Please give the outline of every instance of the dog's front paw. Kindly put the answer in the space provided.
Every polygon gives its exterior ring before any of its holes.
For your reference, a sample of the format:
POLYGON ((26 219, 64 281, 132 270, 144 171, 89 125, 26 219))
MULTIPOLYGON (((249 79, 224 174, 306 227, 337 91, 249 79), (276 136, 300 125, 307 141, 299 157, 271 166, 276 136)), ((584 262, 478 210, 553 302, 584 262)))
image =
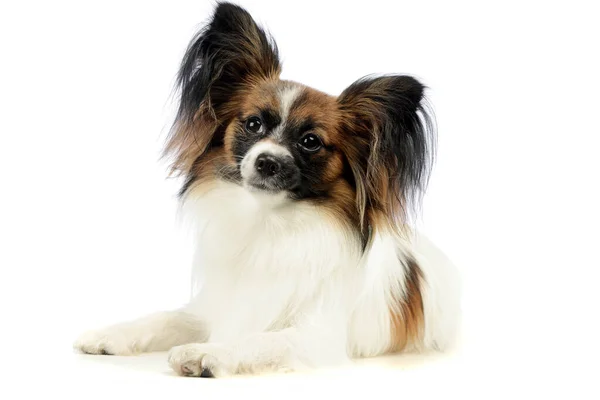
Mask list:
POLYGON ((169 351, 168 361, 172 369, 177 373, 184 376, 203 377, 223 377, 231 375, 235 373, 237 369, 235 359, 227 349, 220 345, 212 343, 204 343, 202 344, 190 344, 174 347, 169 351))
POLYGON ((87 354, 108 355, 131 355, 136 353, 136 347, 134 342, 128 338, 126 334, 114 328, 108 328, 106 329, 93 331, 89 331, 83 334, 77 339, 73 345, 74 349, 87 354))

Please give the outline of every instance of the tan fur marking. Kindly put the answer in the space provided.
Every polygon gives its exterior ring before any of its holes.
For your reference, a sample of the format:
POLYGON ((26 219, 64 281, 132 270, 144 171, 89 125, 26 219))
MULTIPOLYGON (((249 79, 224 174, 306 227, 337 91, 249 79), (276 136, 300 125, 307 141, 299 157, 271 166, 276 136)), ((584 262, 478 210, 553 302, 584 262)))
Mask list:
POLYGON ((260 109, 269 109, 275 112, 279 112, 279 106, 278 85, 280 81, 276 80, 264 80, 266 81, 261 81, 251 86, 243 94, 243 100, 240 102, 238 112, 240 112, 245 116, 255 115, 260 109))
POLYGON ((323 173, 323 180, 328 183, 334 181, 340 177, 343 171, 343 163, 341 154, 337 153, 332 154, 323 173))
POLYGON ((394 352, 402 350, 409 346, 417 346, 421 339, 424 326, 424 320, 423 301, 421 291, 422 273, 419 267, 415 261, 408 259, 407 266, 405 288, 405 294, 396 294, 394 299, 395 303, 390 310, 392 329, 391 346, 390 350, 394 352))
POLYGON ((356 213, 355 197, 355 192, 344 179, 338 178, 331 186, 329 190, 329 197, 325 200, 316 200, 317 203, 337 216, 339 221, 348 221, 353 229, 358 225, 358 221, 356 213))
POLYGON ((288 119, 292 121, 301 122, 310 119, 317 123, 318 127, 316 131, 324 140, 328 144, 338 144, 341 139, 338 130, 340 117, 341 117, 335 97, 329 95, 312 88, 304 86, 303 90, 297 99, 298 103, 291 111, 288 119))
POLYGON ((196 183, 214 179, 218 174, 219 169, 231 164, 229 155, 223 148, 219 148, 210 151, 195 163, 191 172, 195 177, 196 183))

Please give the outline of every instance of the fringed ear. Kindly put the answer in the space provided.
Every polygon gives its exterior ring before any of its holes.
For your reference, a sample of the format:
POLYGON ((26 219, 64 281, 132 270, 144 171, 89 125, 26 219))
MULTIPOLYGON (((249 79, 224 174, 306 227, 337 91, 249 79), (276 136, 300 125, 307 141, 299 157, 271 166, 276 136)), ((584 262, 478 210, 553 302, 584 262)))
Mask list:
POLYGON ((357 203, 363 227, 380 223, 379 219, 383 217, 393 230, 401 229, 408 221, 410 214, 420 202, 421 196, 426 186, 434 155, 435 134, 431 118, 425 109, 423 103, 424 86, 413 77, 396 75, 361 79, 351 85, 337 98, 344 116, 343 127, 350 137, 346 153, 357 187, 357 203))
POLYGON ((210 23, 193 38, 185 54, 178 74, 177 87, 180 92, 180 102, 178 112, 165 147, 164 155, 172 158, 171 173, 187 173, 194 161, 212 147, 222 145, 224 129, 227 121, 233 118, 237 113, 236 100, 245 89, 262 80, 278 76, 280 72, 280 64, 276 45, 264 31, 256 23, 248 12, 238 6, 228 3, 218 3, 210 23))

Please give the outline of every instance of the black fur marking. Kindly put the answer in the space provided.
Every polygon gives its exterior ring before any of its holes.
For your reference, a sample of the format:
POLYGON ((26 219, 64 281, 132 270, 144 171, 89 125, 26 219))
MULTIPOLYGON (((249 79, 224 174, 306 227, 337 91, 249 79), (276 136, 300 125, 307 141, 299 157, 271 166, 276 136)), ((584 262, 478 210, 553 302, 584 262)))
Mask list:
MULTIPOLYGON (((232 145, 232 151, 238 165, 240 164, 243 158, 253 145, 263 138, 264 136, 259 135, 255 135, 249 134, 243 130, 241 126, 237 129, 232 145)), ((268 130, 266 134, 268 135, 268 130)))
POLYGON ((275 42, 256 24, 248 12, 239 6, 228 3, 218 3, 211 22, 193 38, 184 56, 178 76, 177 84, 181 91, 178 119, 191 119, 204 101, 212 109, 218 119, 222 116, 220 112, 223 105, 229 101, 231 97, 246 81, 249 76, 253 76, 266 78, 278 72, 280 67, 278 52, 275 42))
POLYGON ((278 125, 280 125, 282 121, 280 116, 278 112, 268 109, 262 109, 260 112, 261 117, 267 128, 267 129, 271 130, 275 129, 278 125))
POLYGON ((385 206, 377 203, 376 196, 370 196, 379 190, 375 179, 382 169, 390 172, 390 188, 399 190, 389 194, 398 199, 407 208, 406 212, 416 208, 426 187, 435 152, 435 133, 432 116, 427 111, 423 100, 425 87, 413 77, 400 75, 390 75, 378 77, 365 77, 352 84, 338 98, 341 108, 352 116, 346 127, 349 133, 354 135, 364 144, 355 146, 358 158, 363 163, 354 163, 361 167, 353 171, 355 178, 365 183, 371 207, 385 206), (363 145, 366 143, 377 143, 377 148, 363 145))
POLYGON ((294 136, 300 139, 302 135, 308 132, 316 129, 319 125, 311 118, 308 118, 302 121, 297 121, 291 120, 286 123, 286 134, 289 136, 294 136))
POLYGON ((289 120, 285 122, 284 130, 281 134, 280 144, 286 147, 292 155, 296 166, 300 174, 300 179, 291 190, 291 197, 298 200, 302 199, 323 197, 327 197, 327 192, 322 186, 322 174, 326 167, 333 148, 329 146, 326 146, 316 153, 310 154, 303 151, 299 148, 298 143, 302 136, 307 132, 314 129, 319 125, 313 120, 309 118, 302 121, 289 120))
MULTIPOLYGON (((289 150, 293 158, 293 165, 286 165, 285 173, 276 180, 263 185, 256 183, 257 187, 270 191, 289 190, 291 198, 298 200, 312 198, 327 197, 327 190, 322 187, 322 174, 326 167, 329 157, 334 150, 332 146, 325 146, 319 152, 312 154, 307 153, 299 149, 298 142, 305 133, 315 129, 319 124, 311 118, 301 121, 282 121, 285 125, 279 142, 289 150)), ((243 130, 242 123, 235 133, 232 149, 239 168, 242 159, 250 149, 260 140, 273 134, 273 130, 278 127, 281 122, 279 115, 273 112, 273 121, 266 122, 268 129, 264 136, 249 134, 243 130)), ((269 110, 262 110, 262 115, 269 110)))

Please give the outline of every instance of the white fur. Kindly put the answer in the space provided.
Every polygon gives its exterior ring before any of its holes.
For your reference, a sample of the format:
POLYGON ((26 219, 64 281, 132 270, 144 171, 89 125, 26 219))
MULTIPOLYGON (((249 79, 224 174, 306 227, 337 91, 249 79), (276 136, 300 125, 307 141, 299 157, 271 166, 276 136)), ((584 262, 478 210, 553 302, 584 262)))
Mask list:
POLYGON ((451 344, 457 328, 459 309, 459 300, 456 273, 446 257, 426 239, 417 235, 411 242, 402 242, 386 232, 378 232, 370 248, 363 256, 359 237, 334 215, 319 207, 305 203, 288 201, 285 197, 251 192, 236 184, 215 181, 197 186, 184 199, 183 214, 192 224, 196 247, 194 261, 195 293, 192 301, 180 311, 133 322, 83 337, 75 346, 82 351, 97 353, 102 343, 111 343, 108 350, 118 354, 165 349, 176 344, 169 356, 170 366, 180 374, 198 376, 207 368, 217 377, 246 372, 286 371, 346 362, 352 357, 381 355, 389 348, 391 337, 390 308, 393 296, 404 293, 405 269, 398 252, 415 257, 423 272, 426 284, 423 290, 425 321, 424 340, 420 347, 442 349, 451 344), (187 333, 173 336, 164 334, 166 326, 173 331, 184 326, 187 333), (153 340, 144 340, 149 334, 153 340))
POLYGON ((280 110, 281 124, 275 128, 271 136, 276 140, 280 140, 282 136, 289 114, 290 109, 296 99, 300 94, 303 90, 301 86, 297 85, 291 85, 289 86, 285 86, 279 90, 280 110))
POLYGON ((174 346, 195 341, 205 341, 208 337, 208 331, 205 324, 194 315, 181 311, 155 313, 133 321, 117 324, 101 329, 87 332, 81 335, 74 344, 75 348, 86 353, 97 354, 131 355, 143 352, 158 351, 165 351, 174 346))
POLYGON ((292 155, 286 147, 268 140, 269 141, 260 141, 254 145, 252 147, 247 153, 242 160, 240 167, 242 178, 246 181, 254 174, 256 173, 255 162, 259 155, 266 154, 282 157, 288 157, 292 158, 292 155))

